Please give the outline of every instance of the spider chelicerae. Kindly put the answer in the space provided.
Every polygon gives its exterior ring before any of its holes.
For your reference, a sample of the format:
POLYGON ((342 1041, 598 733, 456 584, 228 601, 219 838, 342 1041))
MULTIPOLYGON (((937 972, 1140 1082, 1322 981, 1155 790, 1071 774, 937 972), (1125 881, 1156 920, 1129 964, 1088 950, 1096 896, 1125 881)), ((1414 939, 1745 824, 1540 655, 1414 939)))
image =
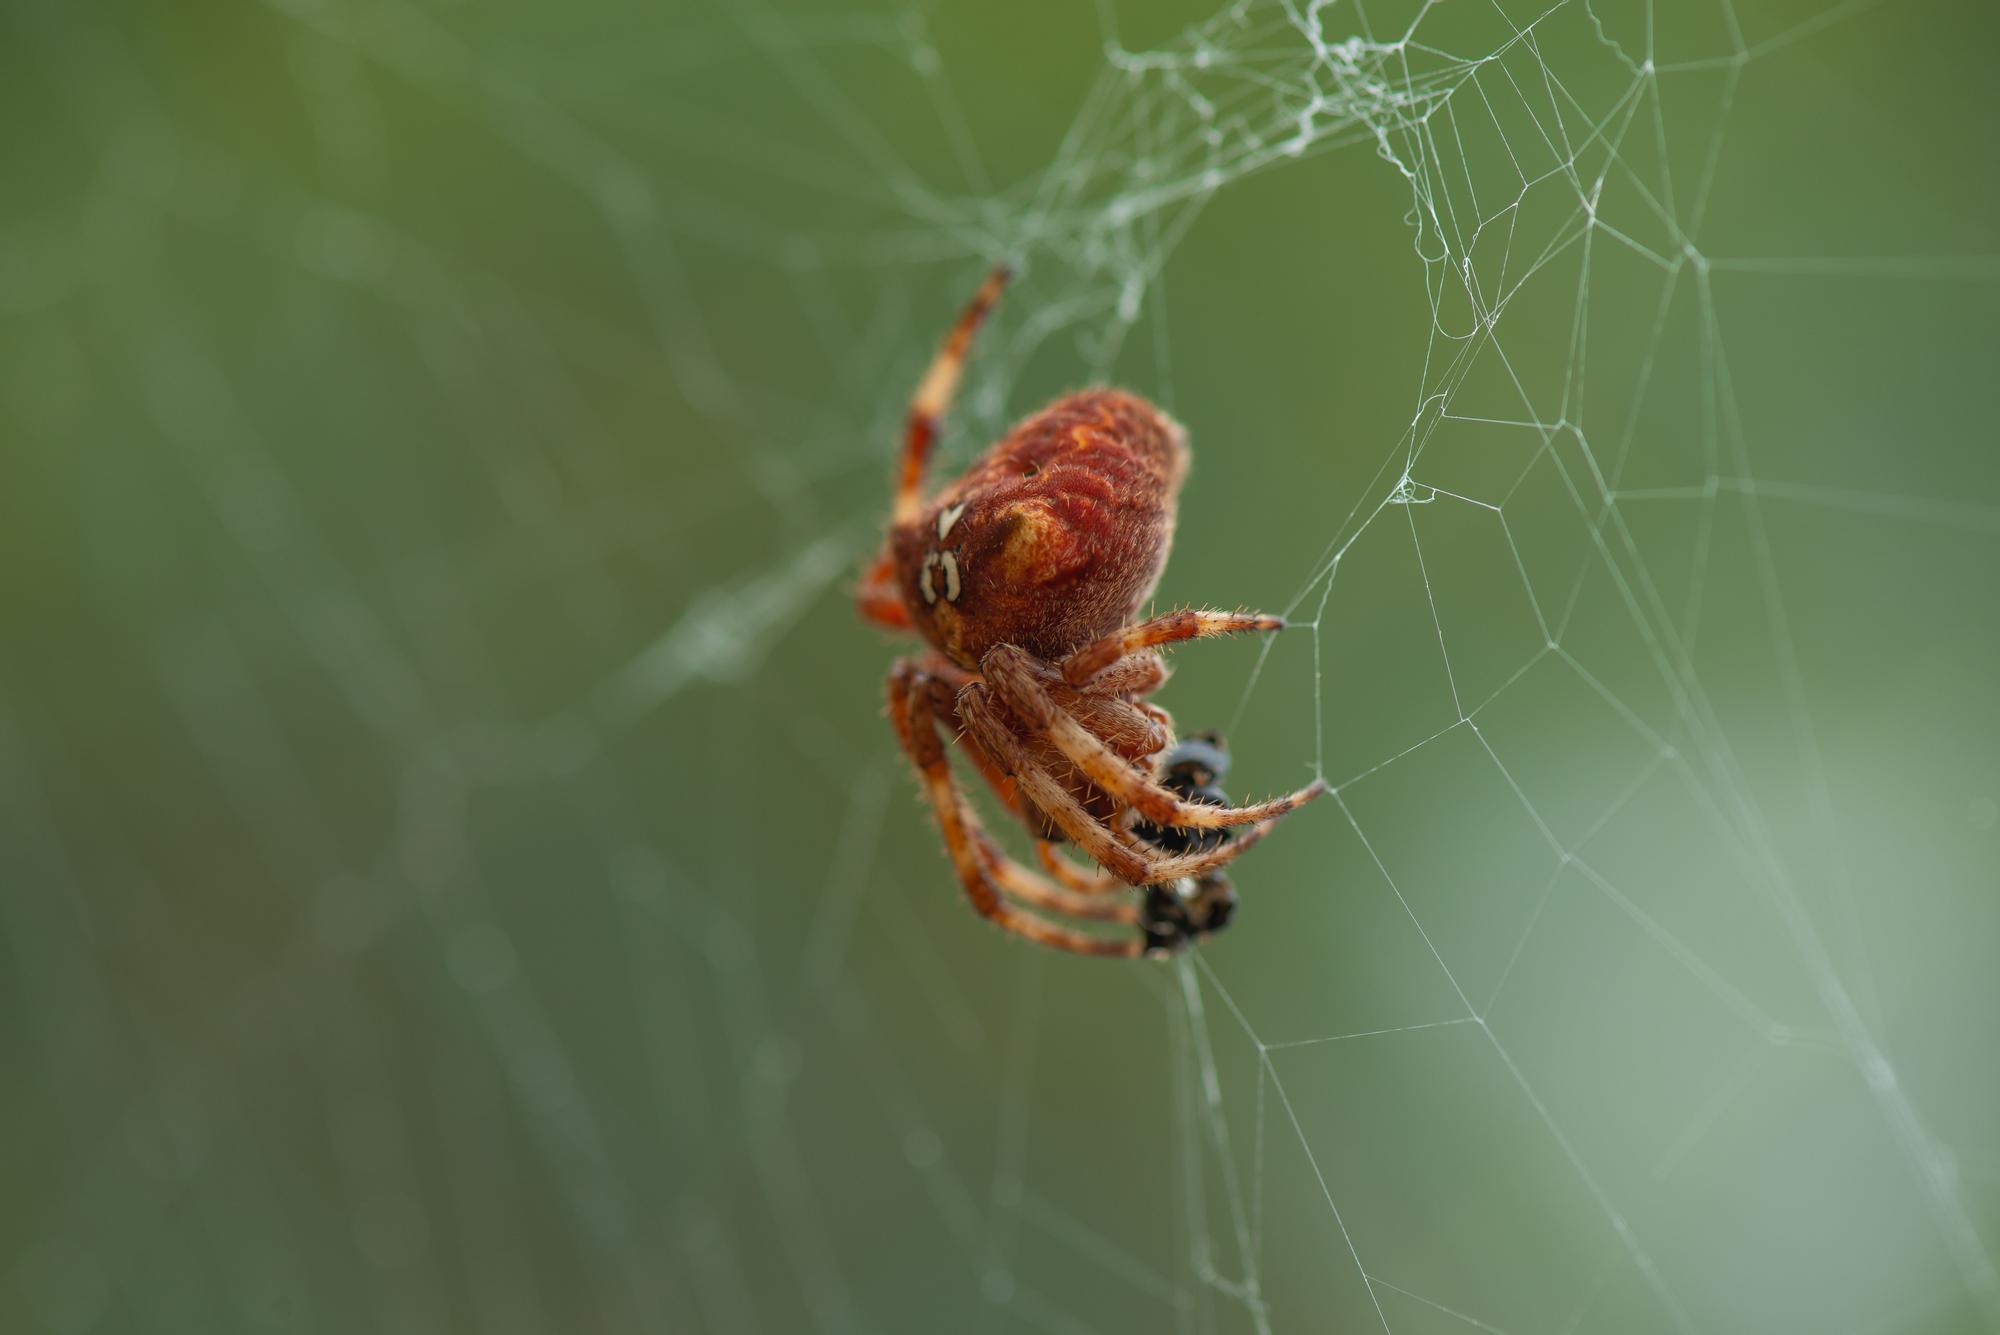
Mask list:
POLYGON ((1187 609, 1135 621, 1165 566, 1188 456, 1184 430, 1142 397, 1102 387, 1069 394, 1020 422, 935 496, 923 496, 925 466, 977 329, 1009 277, 1003 266, 990 273, 943 343, 911 402, 889 533, 855 595, 862 616, 885 627, 919 633, 930 648, 893 664, 888 681, 889 711, 900 744, 915 766, 963 888, 976 911, 1003 928, 1044 945, 1093 956, 1168 955, 1227 924, 1236 896, 1221 868, 1262 838, 1279 817, 1326 790, 1323 780, 1271 801, 1232 807, 1218 785, 1229 763, 1220 738, 1208 733, 1176 742, 1169 715, 1145 699, 1168 679, 1160 646, 1232 632, 1281 630, 1282 618, 1260 613, 1187 609), (1012 859, 987 832, 951 773, 947 740, 957 741, 1004 806, 1035 838, 1039 873, 1012 859), (1119 938, 1080 930, 1050 915, 1138 928, 1119 938), (1056 850, 1069 842, 1104 870, 1090 873, 1056 850))

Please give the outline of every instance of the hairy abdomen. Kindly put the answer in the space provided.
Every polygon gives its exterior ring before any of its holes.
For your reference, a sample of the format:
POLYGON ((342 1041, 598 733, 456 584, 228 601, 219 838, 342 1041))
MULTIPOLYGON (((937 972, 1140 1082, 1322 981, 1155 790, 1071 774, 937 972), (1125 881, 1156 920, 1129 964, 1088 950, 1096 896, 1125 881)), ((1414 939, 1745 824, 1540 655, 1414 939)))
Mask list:
POLYGON ((1153 592, 1172 538, 1177 493, 1187 467, 1186 436, 1178 424, 1138 396, 1110 388, 1072 393, 1020 422, 915 519, 897 527, 891 538, 913 622, 937 647, 968 669, 993 645, 1010 642, 1045 660, 1056 658, 1126 623, 1153 592))

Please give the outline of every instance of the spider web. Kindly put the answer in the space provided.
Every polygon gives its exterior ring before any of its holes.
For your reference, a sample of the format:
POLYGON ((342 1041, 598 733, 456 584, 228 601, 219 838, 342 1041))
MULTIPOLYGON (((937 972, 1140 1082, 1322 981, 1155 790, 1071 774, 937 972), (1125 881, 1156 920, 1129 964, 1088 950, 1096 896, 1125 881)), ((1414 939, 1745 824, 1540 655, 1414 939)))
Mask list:
POLYGON ((2000 1329, 1993 663, 2000 492, 1983 395, 1999 266, 1974 22, 1941 6, 1263 3, 976 17, 921 5, 635 11, 277 1, 196 26, 42 4, 14 13, 18 141, 0 262, 9 435, 24 441, 12 511, 0 759, 10 1103, 7 1329, 1892 1331, 2000 1329), (844 595, 878 531, 902 405, 937 335, 986 264, 1007 256, 1024 272, 983 339, 944 452, 951 463, 1063 386, 1118 379, 1189 421, 1198 463, 1164 597, 1272 607, 1294 624, 1270 643, 1184 650, 1164 702, 1187 724, 1226 723, 1246 795, 1321 774, 1335 787, 1243 862, 1240 924, 1173 966, 1129 967, 1041 956, 970 922, 875 709, 884 662, 844 595))

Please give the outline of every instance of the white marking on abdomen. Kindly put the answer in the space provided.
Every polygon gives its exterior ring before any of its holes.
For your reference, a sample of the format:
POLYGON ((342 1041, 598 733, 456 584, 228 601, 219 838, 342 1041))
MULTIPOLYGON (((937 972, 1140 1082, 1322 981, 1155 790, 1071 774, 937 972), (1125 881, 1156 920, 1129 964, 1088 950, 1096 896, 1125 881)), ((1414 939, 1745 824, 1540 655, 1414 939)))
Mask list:
POLYGON ((966 509, 967 503, 962 502, 939 512, 937 523, 937 535, 940 542, 944 539, 966 509))
POLYGON ((944 596, 947 602, 955 603, 961 592, 961 584, 959 568, 955 552, 947 549, 939 557, 945 576, 945 591, 944 596))

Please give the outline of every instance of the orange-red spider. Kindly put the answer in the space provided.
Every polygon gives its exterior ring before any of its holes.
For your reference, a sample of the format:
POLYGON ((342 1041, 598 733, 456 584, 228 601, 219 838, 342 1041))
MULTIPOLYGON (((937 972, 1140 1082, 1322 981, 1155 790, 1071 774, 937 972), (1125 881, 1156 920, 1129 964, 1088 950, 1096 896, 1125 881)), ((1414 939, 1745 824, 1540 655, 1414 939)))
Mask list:
POLYGON ((1134 622, 1165 566, 1188 456, 1183 428, 1138 395, 1105 387, 1067 395, 1019 423, 936 496, 923 497, 924 468, 976 331, 1010 275, 1003 266, 989 275, 944 342, 911 401, 890 529, 856 596, 862 616, 886 627, 920 633, 930 649, 894 663, 888 682, 889 710, 900 743, 917 770, 964 891, 978 913, 1003 928, 1048 946, 1095 956, 1167 955, 1227 924, 1236 895, 1220 868, 1260 839, 1280 816, 1325 791, 1322 781, 1268 802, 1231 807, 1216 785, 1228 763, 1219 739, 1210 734, 1175 743, 1170 716, 1144 699, 1168 678, 1158 646, 1217 634, 1283 628, 1281 617, 1189 609, 1134 622), (1042 873, 1017 863, 989 836, 951 774, 945 739, 958 740, 1001 802, 1035 836, 1042 873), (1138 927, 1137 934, 1103 937, 1051 919, 1050 914, 1138 927), (1104 872, 1086 873, 1052 846, 1071 841, 1104 872))

